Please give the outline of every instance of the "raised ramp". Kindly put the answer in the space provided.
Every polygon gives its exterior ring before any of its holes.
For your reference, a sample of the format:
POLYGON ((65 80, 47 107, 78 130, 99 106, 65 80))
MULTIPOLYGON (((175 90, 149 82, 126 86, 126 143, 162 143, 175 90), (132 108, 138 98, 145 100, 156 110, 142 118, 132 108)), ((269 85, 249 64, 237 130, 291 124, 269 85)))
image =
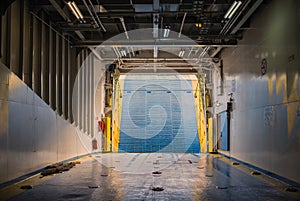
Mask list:
POLYGON ((200 149, 197 131, 197 125, 195 112, 194 99, 190 80, 181 80, 174 76, 144 76, 140 77, 127 77, 124 82, 121 123, 120 141, 119 146, 119 152, 199 152, 200 149))

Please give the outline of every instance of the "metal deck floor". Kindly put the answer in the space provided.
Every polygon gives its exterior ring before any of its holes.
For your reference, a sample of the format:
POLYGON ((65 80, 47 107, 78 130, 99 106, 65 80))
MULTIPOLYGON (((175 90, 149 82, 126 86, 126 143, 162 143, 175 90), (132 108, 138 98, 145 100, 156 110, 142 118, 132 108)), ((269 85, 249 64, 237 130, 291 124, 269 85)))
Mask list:
POLYGON ((298 200, 299 193, 292 193, 281 190, 284 187, 274 181, 270 183, 270 179, 259 179, 264 175, 256 176, 250 174, 251 170, 241 166, 233 166, 229 160, 217 155, 213 156, 204 154, 195 154, 141 153, 122 153, 118 154, 100 154, 84 160, 69 171, 53 176, 30 189, 9 199, 13 201, 22 200, 44 200, 54 201, 63 200, 102 200, 106 201, 111 200, 203 200, 247 200, 251 201, 258 200, 298 200), (151 187, 163 186, 164 191, 153 191, 151 187), (151 173, 154 171, 161 171, 161 175, 155 175, 151 173), (100 186, 97 188, 88 188, 93 187, 100 186))

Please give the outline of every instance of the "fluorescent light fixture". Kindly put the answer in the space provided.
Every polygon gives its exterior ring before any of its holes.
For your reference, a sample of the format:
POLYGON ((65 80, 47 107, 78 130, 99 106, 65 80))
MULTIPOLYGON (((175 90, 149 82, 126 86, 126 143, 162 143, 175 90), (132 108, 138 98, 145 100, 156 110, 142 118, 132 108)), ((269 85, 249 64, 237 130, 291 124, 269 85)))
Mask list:
POLYGON ((185 52, 184 50, 180 50, 179 55, 179 57, 183 57, 183 56, 185 52))
POLYGON ((78 14, 81 20, 82 18, 83 20, 83 16, 79 9, 74 1, 72 3, 73 7, 78 14))
POLYGON ((83 16, 78 7, 74 1, 71 2, 70 0, 68 3, 67 1, 67 4, 71 10, 72 12, 78 20, 80 20, 81 23, 83 20, 83 16))
POLYGON ((117 57, 118 58, 122 57, 120 52, 118 48, 117 47, 113 47, 113 51, 114 51, 117 57))
POLYGON ((206 52, 208 49, 208 47, 205 47, 202 51, 199 56, 199 58, 202 57, 204 57, 206 53, 206 52))
POLYGON ((126 55, 126 51, 124 50, 122 50, 120 51, 121 55, 125 57, 126 55))
POLYGON ((166 38, 169 36, 170 30, 169 28, 165 29, 164 28, 164 33, 163 37, 166 38))
POLYGON ((241 1, 234 1, 234 2, 224 16, 225 19, 230 19, 240 6, 242 3, 241 1))
POLYGON ((240 6, 242 3, 241 1, 238 1, 238 3, 234 9, 230 14, 228 17, 228 19, 230 19, 240 6))

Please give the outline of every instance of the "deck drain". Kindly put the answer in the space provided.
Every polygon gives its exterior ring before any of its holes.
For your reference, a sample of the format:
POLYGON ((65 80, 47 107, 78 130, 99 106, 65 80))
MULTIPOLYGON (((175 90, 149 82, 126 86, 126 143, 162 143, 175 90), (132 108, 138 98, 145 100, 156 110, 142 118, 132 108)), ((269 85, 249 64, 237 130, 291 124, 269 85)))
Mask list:
POLYGON ((107 174, 101 174, 102 177, 107 177, 109 175, 107 174))
POLYGON ((213 175, 207 174, 204 176, 209 177, 213 177, 213 175))
POLYGON ((285 191, 291 192, 295 192, 299 191, 295 188, 290 186, 291 187, 287 187, 286 186, 285 191))
POLYGON ((223 186, 216 186, 217 189, 227 189, 229 187, 223 186))
POLYGON ((256 171, 251 172, 252 175, 261 175, 261 173, 256 171))
POLYGON ((191 164, 194 163, 190 160, 187 161, 191 164))
POLYGON ((239 163, 237 162, 233 162, 232 165, 239 165, 239 163))
POLYGON ((155 191, 163 191, 164 189, 165 188, 161 187, 157 186, 159 187, 153 187, 152 190, 155 191))
POLYGON ((31 189, 34 188, 30 185, 24 185, 19 188, 27 190, 29 189, 31 189))
POLYGON ((160 171, 155 171, 151 173, 157 175, 160 174, 162 173, 160 171))

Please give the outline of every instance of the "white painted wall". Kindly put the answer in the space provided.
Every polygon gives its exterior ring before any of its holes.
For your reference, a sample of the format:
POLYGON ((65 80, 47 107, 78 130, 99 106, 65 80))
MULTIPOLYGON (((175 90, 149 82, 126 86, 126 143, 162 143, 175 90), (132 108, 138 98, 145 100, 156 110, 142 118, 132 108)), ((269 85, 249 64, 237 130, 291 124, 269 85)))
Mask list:
POLYGON ((233 112, 231 133, 230 140, 231 141, 229 154, 234 157, 294 181, 300 182, 300 94, 300 1, 294 0, 275 0, 265 4, 263 3, 255 13, 250 25, 250 29, 245 32, 243 38, 239 43, 238 47, 234 48, 228 48, 223 51, 221 56, 223 60, 225 77, 224 83, 225 91, 223 97, 218 97, 218 101, 225 105, 229 98, 224 96, 232 92, 235 100, 235 107, 233 112), (261 59, 267 58, 268 67, 268 71, 266 75, 261 76, 261 59), (235 86, 232 85, 232 80, 235 80, 235 86))
POLYGON ((82 144, 78 136, 91 145, 91 139, 82 134, 78 135, 75 126, 71 124, 58 115, 40 98, 15 75, 0 62, 0 171, 0 184, 36 170, 49 164, 85 154, 91 150, 90 147, 85 148, 82 144))

